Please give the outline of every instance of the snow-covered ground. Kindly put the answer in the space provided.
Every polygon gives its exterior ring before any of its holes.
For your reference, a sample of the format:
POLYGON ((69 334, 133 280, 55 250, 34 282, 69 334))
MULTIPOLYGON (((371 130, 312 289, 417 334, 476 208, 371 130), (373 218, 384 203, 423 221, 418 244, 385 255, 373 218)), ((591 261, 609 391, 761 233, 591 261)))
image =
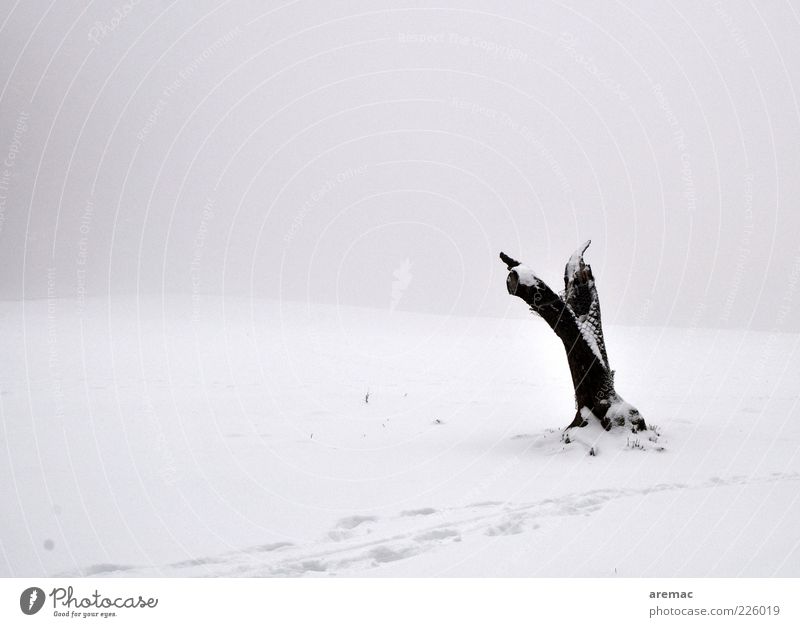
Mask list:
POLYGON ((607 327, 606 338, 619 392, 659 428, 662 451, 638 449, 626 436, 600 435, 596 457, 586 454, 593 431, 565 446, 560 431, 574 416, 568 370, 560 343, 544 322, 533 317, 463 318, 269 301, 129 297, 88 301, 61 300, 0 303, 0 411, 2 415, 0 458, 0 575, 247 576, 800 576, 800 358, 797 335, 689 329, 607 327))

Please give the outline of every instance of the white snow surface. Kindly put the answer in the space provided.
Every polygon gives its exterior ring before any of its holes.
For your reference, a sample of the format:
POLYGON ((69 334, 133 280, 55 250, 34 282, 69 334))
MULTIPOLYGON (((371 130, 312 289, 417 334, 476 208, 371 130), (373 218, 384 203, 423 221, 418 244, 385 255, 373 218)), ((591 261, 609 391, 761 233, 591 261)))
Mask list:
POLYGON ((664 451, 631 447, 624 433, 606 433, 595 424, 577 431, 567 445, 560 430, 575 414, 563 346, 544 323, 526 316, 504 319, 431 316, 403 312, 248 300, 171 299, 56 300, 0 303, 0 409, 2 413, 0 575, 248 576, 800 576, 800 422, 798 414, 798 336, 740 331, 607 327, 605 336, 617 371, 616 386, 660 432, 664 451))
POLYGON ((608 365, 603 357, 592 327, 587 321, 587 317, 585 316, 575 318, 580 332, 583 337, 600 363, 601 363, 608 367, 608 365))
POLYGON ((519 278, 519 282, 524 285, 532 287, 540 284, 540 282, 531 268, 524 264, 520 264, 512 269, 516 272, 519 278))
POLYGON ((565 272, 566 276, 571 277, 580 269, 580 266, 583 259, 583 255, 591 243, 591 240, 587 240, 572 254, 566 265, 565 272))

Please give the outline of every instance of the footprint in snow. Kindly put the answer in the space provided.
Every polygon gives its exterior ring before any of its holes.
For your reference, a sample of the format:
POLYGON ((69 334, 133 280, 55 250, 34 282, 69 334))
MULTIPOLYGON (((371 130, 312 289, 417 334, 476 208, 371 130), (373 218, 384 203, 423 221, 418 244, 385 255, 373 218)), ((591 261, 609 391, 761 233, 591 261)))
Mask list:
POLYGON ((336 524, 336 528, 341 529, 353 529, 364 523, 377 521, 377 517, 373 516, 367 516, 356 515, 340 519, 336 524))
MULTIPOLYGON (((377 521, 377 517, 373 516, 354 515, 339 520, 333 529, 328 533, 328 537, 332 540, 337 542, 351 538, 357 533, 357 528, 363 525, 377 521)), ((370 533, 371 529, 367 528, 365 533, 370 533)))
POLYGON ((400 517, 426 516, 430 515, 435 514, 437 510, 433 508, 427 507, 425 508, 416 509, 410 510, 405 510, 400 512, 400 517))
POLYGON ((414 540, 418 542, 424 542, 444 540, 452 538, 455 541, 460 541, 460 533, 454 529, 435 529, 418 535, 414 537, 414 540))
POLYGON ((392 562, 410 557, 419 553, 419 549, 413 546, 410 546, 394 549, 387 546, 380 546, 371 550, 368 554, 373 561, 378 564, 392 562))

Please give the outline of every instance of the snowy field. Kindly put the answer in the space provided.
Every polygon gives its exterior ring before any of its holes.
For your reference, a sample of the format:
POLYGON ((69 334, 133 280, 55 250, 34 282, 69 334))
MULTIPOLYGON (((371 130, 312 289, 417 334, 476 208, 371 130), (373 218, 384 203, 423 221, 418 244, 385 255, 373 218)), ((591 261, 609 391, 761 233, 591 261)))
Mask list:
POLYGON ((83 575, 172 576, 800 576, 800 358, 797 335, 670 328, 606 327, 606 339, 619 390, 661 433, 657 447, 639 448, 635 439, 589 431, 565 446, 560 431, 573 418, 572 393, 563 347, 545 323, 513 308, 511 318, 463 318, 269 301, 129 297, 108 300, 0 302, 0 410, 2 414, 0 569, 1 576, 83 575))

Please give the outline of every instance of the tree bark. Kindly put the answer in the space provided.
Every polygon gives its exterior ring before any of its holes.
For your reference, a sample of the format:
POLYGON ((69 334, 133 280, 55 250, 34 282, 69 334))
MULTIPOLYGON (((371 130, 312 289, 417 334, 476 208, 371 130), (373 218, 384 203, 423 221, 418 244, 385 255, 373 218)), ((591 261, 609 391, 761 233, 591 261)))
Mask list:
POLYGON ((584 427, 593 416, 608 430, 614 427, 626 427, 635 432, 647 429, 647 425, 637 409, 622 399, 614 389, 614 371, 610 368, 603 335, 599 301, 591 267, 584 262, 583 254, 591 242, 587 242, 570 257, 564 272, 565 290, 562 297, 535 275, 531 269, 501 252, 499 257, 508 266, 507 288, 509 293, 520 298, 528 304, 531 310, 542 317, 561 340, 565 349, 575 392, 576 415, 567 428, 584 427))

